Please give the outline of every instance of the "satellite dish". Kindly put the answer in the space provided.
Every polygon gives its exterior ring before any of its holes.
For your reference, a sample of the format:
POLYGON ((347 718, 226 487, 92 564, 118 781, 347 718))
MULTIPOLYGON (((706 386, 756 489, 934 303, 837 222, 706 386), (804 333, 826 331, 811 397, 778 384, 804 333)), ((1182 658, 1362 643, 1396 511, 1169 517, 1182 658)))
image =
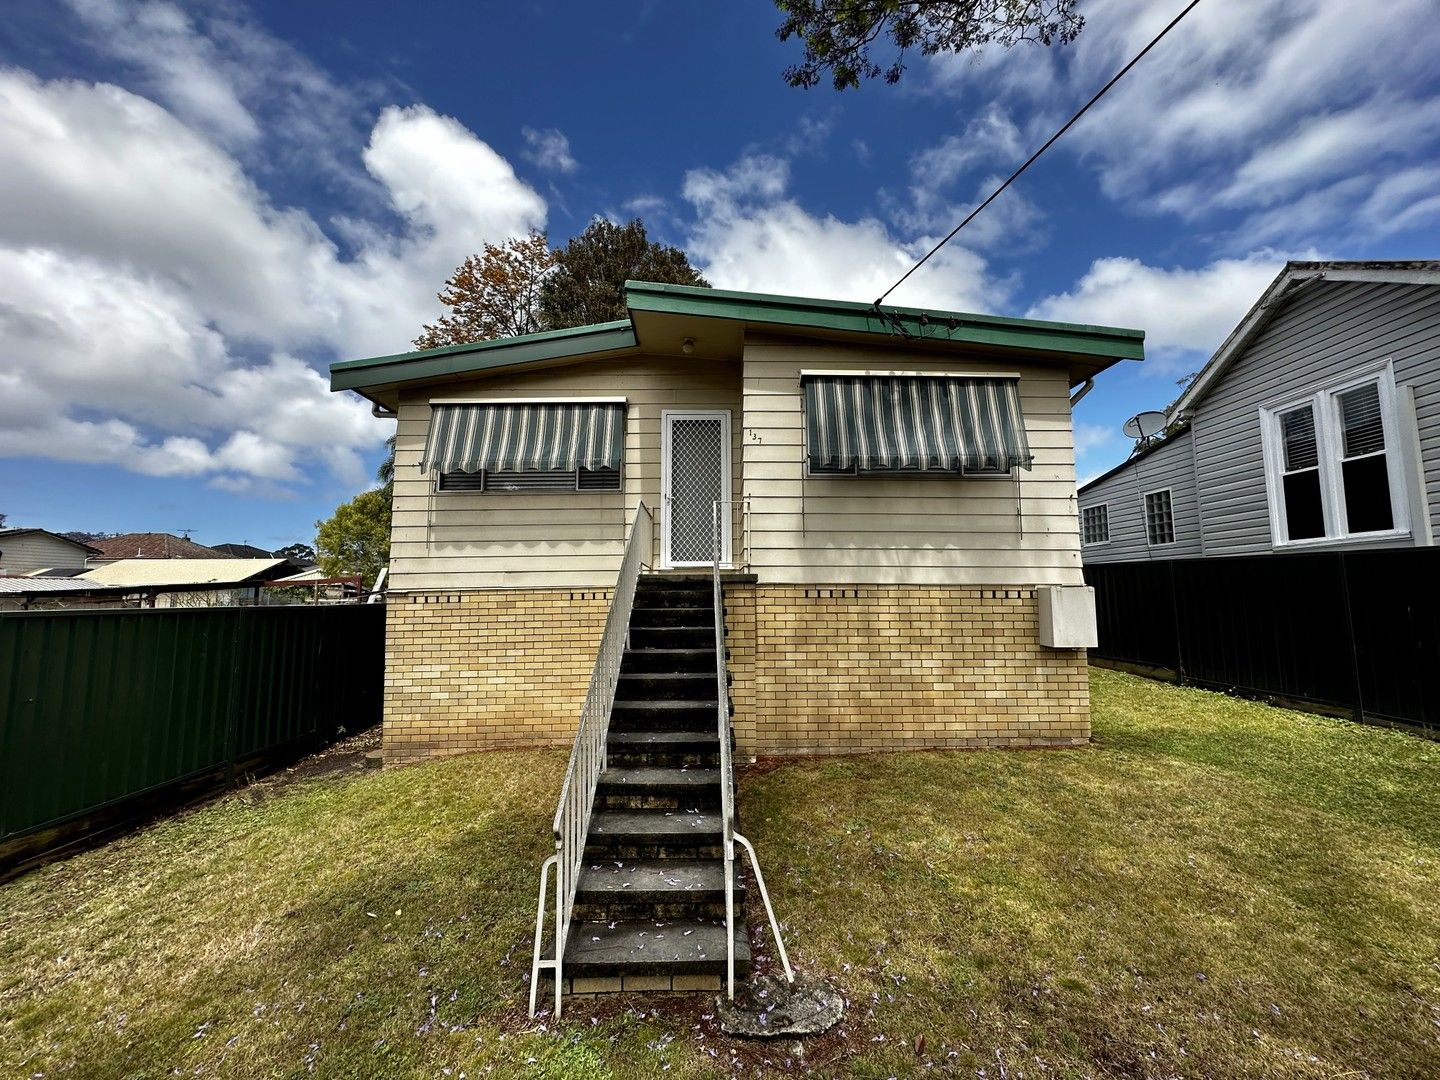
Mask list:
POLYGON ((1148 439, 1163 432, 1166 426, 1166 414, 1158 411, 1144 411, 1126 421, 1122 429, 1124 434, 1133 439, 1148 439))

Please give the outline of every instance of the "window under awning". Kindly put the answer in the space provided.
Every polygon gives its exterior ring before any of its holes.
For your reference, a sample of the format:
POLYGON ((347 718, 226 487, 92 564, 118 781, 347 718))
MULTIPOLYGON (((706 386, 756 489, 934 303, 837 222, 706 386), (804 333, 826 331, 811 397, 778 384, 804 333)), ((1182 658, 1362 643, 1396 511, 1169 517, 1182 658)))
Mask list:
POLYGON ((620 402, 558 402, 511 404, 433 404, 427 444, 420 468, 442 473, 562 470, 617 470, 620 466, 624 441, 624 404, 620 402))
POLYGON ((825 375, 804 375, 807 451, 811 468, 828 470, 969 472, 1006 471, 1014 467, 1031 468, 1033 460, 1028 444, 1018 390, 1018 378, 888 375, 825 375))

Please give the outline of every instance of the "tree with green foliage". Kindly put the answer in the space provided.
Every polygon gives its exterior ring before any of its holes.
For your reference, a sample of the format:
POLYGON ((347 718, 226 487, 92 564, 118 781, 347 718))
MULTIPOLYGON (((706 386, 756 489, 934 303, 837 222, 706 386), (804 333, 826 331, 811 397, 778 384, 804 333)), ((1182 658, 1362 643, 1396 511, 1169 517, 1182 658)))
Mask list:
POLYGON ((372 586, 380 570, 388 562, 390 543, 391 491, 388 486, 364 491, 350 501, 339 506, 330 519, 316 522, 317 534, 315 546, 320 566, 328 576, 360 575, 367 588, 372 586))
POLYGON ((649 240, 644 222, 637 218, 622 226, 599 218, 555 253, 555 268, 539 287, 540 322, 547 331, 624 319, 628 313, 624 293, 624 281, 633 279, 662 283, 708 287, 708 283, 691 264, 684 250, 649 240))
POLYGON ((904 75, 907 52, 916 48, 923 56, 971 51, 993 43, 1005 49, 1020 43, 1069 44, 1083 30, 1084 20, 1077 10, 1078 0, 775 0, 785 19, 775 34, 784 42, 797 37, 804 47, 803 60, 785 70, 784 77, 791 87, 813 88, 828 76, 835 89, 858 88, 862 79, 882 78, 893 85, 904 75), (870 49, 885 37, 896 52, 885 65, 872 58, 870 49))
POLYGON ((294 543, 274 551, 275 556, 281 558, 287 558, 303 564, 311 564, 316 562, 316 554, 314 549, 311 545, 303 543, 294 543))

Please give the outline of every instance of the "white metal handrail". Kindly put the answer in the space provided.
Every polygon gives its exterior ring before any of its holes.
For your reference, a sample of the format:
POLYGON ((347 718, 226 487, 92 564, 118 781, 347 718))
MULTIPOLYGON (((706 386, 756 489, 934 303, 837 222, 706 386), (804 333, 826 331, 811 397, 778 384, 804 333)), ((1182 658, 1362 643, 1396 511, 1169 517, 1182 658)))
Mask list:
POLYGON ((735 879, 735 843, 739 843, 746 851, 765 907, 771 930, 788 981, 794 983, 794 976, 753 845, 735 829, 735 802, 728 673, 721 574, 722 530, 730 528, 731 500, 715 500, 712 512, 712 577, 717 673, 717 725, 720 748, 720 773, 723 858, 726 913, 727 977, 727 996, 733 1000, 735 989, 734 895, 735 879))
POLYGON ((556 851, 542 864, 530 987, 530 1016, 535 1016, 539 973, 545 967, 554 970, 556 1019, 561 1013, 563 956, 599 777, 605 768, 608 730, 621 665, 628 642, 628 632, 640 568, 649 564, 654 542, 653 514, 642 501, 636 509, 584 703, 577 732, 552 826, 556 851), (543 959, 541 953, 546 903, 547 881, 553 869, 555 880, 555 958, 543 959))

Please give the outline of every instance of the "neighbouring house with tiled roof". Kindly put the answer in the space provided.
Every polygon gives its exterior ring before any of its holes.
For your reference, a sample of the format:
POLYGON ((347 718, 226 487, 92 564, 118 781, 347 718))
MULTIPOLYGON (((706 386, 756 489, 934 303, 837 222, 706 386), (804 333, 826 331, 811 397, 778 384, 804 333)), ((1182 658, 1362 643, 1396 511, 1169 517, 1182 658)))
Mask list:
POLYGON ((194 542, 186 538, 164 533, 149 532, 124 534, 118 536, 94 540, 91 545, 101 553, 90 561, 96 563, 121 559, 212 559, 233 557, 226 553, 194 542))

